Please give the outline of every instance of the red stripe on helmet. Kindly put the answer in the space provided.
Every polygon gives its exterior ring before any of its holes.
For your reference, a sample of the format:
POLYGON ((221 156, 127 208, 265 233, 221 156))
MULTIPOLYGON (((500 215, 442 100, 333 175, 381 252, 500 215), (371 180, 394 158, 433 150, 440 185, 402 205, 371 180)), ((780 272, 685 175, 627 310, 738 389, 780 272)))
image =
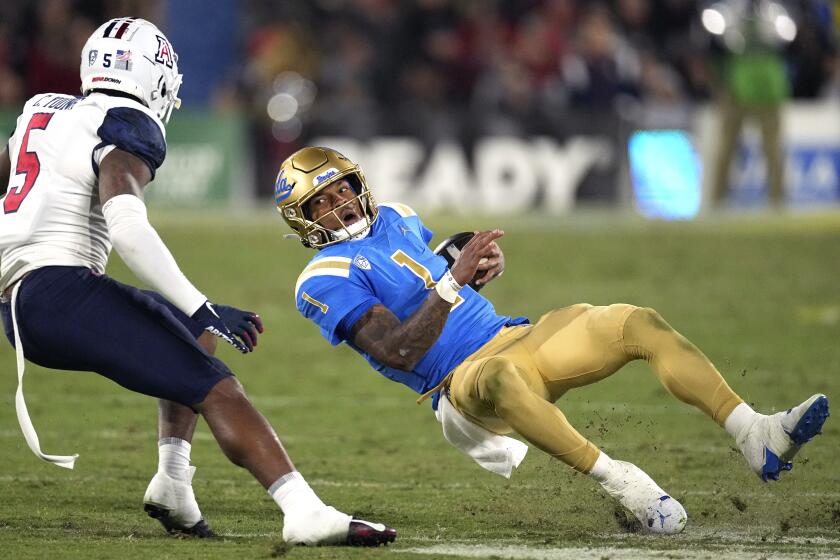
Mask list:
POLYGON ((103 38, 108 38, 110 33, 111 33, 116 24, 121 20, 118 19, 113 19, 103 33, 103 38))
POLYGON ((120 27, 117 32, 115 36, 115 38, 120 39, 127 30, 135 18, 128 18, 120 27))

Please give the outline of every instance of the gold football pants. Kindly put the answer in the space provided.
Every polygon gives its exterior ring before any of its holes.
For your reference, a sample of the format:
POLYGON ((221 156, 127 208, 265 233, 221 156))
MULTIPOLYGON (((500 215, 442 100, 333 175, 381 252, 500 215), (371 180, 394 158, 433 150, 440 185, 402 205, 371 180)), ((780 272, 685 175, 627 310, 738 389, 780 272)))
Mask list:
POLYGON ((562 413, 553 403, 568 390, 596 382, 610 375, 635 358, 646 360, 664 387, 677 398, 700 409, 721 425, 742 399, 732 391, 715 367, 695 346, 666 323, 655 310, 623 304, 600 306, 580 304, 546 313, 536 324, 505 328, 453 371, 449 385, 450 400, 463 415, 489 430, 498 433, 517 432, 529 442, 581 472, 589 472, 601 451, 573 428, 562 413))

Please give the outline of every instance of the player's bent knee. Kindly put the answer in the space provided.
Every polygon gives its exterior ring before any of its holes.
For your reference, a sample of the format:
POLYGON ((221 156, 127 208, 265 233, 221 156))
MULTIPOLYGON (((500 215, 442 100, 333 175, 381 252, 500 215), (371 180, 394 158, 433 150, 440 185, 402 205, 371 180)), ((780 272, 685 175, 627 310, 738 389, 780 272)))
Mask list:
POLYGON ((641 307, 632 312, 633 322, 635 324, 643 325, 644 327, 651 328, 657 331, 669 331, 673 329, 655 309, 647 307, 641 307))
POLYGON ((211 388, 204 400, 192 407, 201 412, 214 405, 235 400, 246 400, 248 399, 241 384, 236 377, 231 375, 222 379, 211 388))
POLYGON ((527 386, 519 376, 515 365, 511 360, 501 357, 494 357, 487 360, 484 365, 478 381, 480 394, 484 400, 496 402, 509 396, 519 390, 527 390, 527 386))

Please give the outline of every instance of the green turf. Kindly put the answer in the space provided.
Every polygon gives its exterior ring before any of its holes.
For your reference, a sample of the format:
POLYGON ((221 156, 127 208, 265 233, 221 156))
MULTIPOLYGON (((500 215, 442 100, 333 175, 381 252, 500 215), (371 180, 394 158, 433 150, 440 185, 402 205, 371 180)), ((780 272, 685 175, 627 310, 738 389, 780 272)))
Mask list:
MULTIPOLYGON (((673 559, 699 551, 724 556, 735 550, 747 556, 840 555, 840 423, 831 418, 822 435, 806 447, 780 483, 762 484, 748 469, 726 435, 702 414, 670 398, 643 365, 634 364, 601 383, 569 393, 559 404, 573 423, 613 456, 635 462, 683 502, 690 515, 685 534, 673 540, 629 534, 614 517, 612 504, 594 483, 533 449, 510 482, 481 470, 444 441, 428 405, 416 406, 412 392, 377 375, 347 348, 331 348, 292 307, 294 279, 312 253, 283 238, 279 220, 243 215, 236 217, 160 217, 154 221, 189 277, 213 299, 261 312, 267 326, 256 353, 243 357, 224 347, 220 352, 280 434, 294 460, 323 498, 343 509, 391 523, 401 531, 397 545, 377 550, 285 548, 280 542, 281 516, 263 490, 244 473, 227 463, 202 424, 194 444, 195 488, 207 520, 224 537, 211 542, 169 539, 141 510, 142 493, 156 466, 155 403, 91 374, 55 373, 30 365, 25 387, 30 411, 46 453, 81 453, 74 472, 35 460, 20 434, 14 412, 15 364, 10 345, 0 347, 0 551, 4 558, 84 557, 89 558, 431 558, 416 553, 433 546, 443 554, 453 545, 517 546, 521 557, 548 557, 563 547, 588 547, 607 558, 613 549, 662 549, 673 559)), ((509 264, 505 276, 484 291, 502 313, 538 316, 549 309, 579 302, 625 302, 654 307, 716 362, 739 394, 765 412, 785 408, 818 391, 838 398, 840 307, 840 215, 708 219, 691 225, 651 224, 610 214, 500 222, 508 232, 502 243, 509 264)), ((496 222, 449 218, 430 223, 441 235, 496 222)), ((132 281, 116 257, 110 272, 132 281)))

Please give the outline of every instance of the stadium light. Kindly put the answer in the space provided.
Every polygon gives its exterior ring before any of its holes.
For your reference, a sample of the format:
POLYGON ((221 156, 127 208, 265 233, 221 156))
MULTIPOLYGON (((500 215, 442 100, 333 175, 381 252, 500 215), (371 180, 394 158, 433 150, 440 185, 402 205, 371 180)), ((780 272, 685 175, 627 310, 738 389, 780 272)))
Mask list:
POLYGON ((797 33, 797 27, 794 21, 786 14, 778 14, 774 20, 774 26, 779 36, 785 41, 789 42, 793 41, 797 33))
POLYGON ((292 95, 288 93, 277 93, 270 98, 267 105, 267 113, 272 120, 279 122, 283 122, 291 120, 297 114, 299 106, 297 99, 292 95))
POLYGON ((701 16, 701 20, 704 27, 708 32, 717 35, 723 35, 726 29, 726 19, 723 13, 716 7, 703 9, 701 16))

